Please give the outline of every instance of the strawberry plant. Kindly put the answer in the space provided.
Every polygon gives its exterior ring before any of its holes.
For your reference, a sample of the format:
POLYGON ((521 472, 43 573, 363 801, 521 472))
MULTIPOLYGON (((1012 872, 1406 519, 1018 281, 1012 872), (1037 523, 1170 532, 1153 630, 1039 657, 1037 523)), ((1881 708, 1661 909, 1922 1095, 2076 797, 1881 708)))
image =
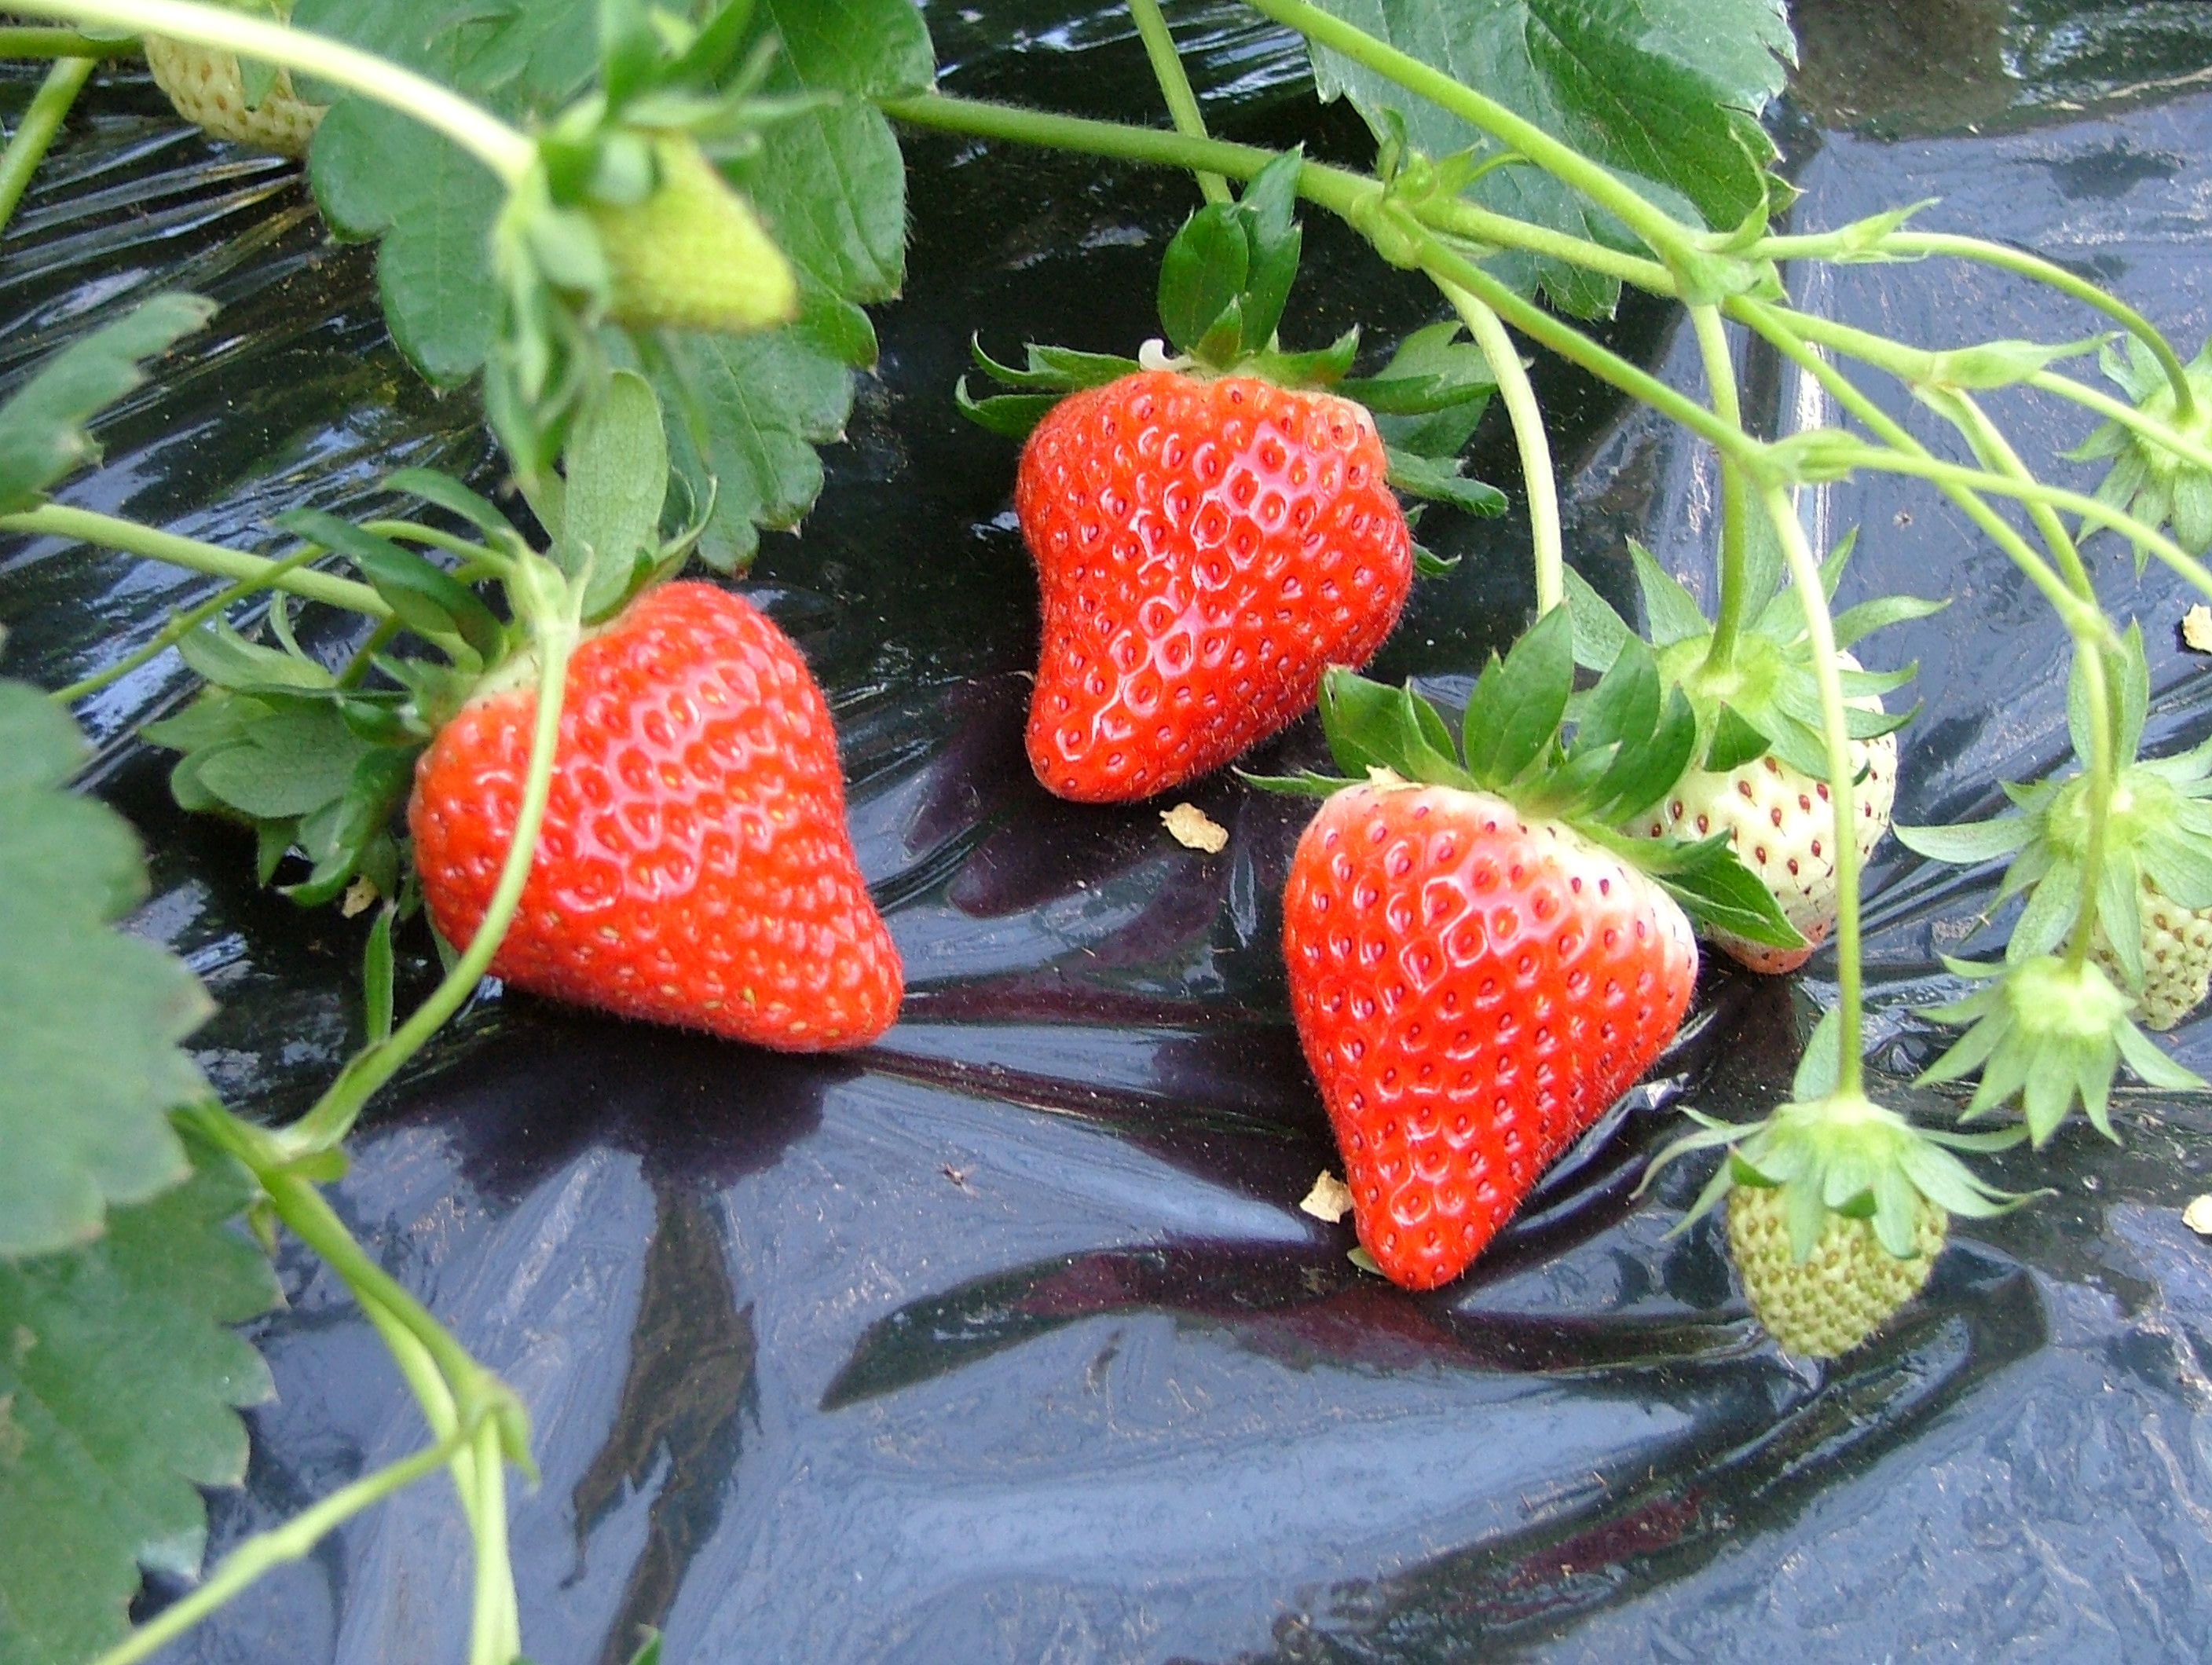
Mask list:
POLYGON ((532 1474, 531 1407, 355 1235, 331 1199, 362 1112, 493 979, 509 987, 787 1053, 865 1048, 894 1031, 908 970, 854 854, 832 711, 793 641, 731 582, 812 507, 905 269, 907 134, 1068 152, 1188 174, 1198 200, 1160 256, 1157 340, 1012 351, 988 318, 942 403, 1006 439, 1006 496, 1036 568, 1042 635, 1024 749, 1057 813, 1203 787, 1319 799, 1287 860, 1279 940, 1290 1013, 1340 1153, 1363 1253, 1394 1284, 1426 1291, 1466 1274, 1557 1161, 1617 1131, 1613 1111, 1676 1040, 1710 945, 1765 976, 1811 969, 1824 1006, 1787 1097, 1741 1125, 1706 1113, 1648 1165, 1717 1162, 1674 1226, 1725 1238, 1750 1316, 1789 1353, 1847 1355, 1923 1289, 1953 1225, 2029 1205, 1973 1165, 2000 1151, 2026 1165, 2074 1115, 2112 1137, 2115 1084, 2203 1086, 2160 1043, 2212 981, 2212 744, 2148 756, 2145 627, 2112 612, 2098 562, 2121 550, 2212 597, 2212 378, 2136 311, 2068 267, 1888 210, 1844 226, 1796 226, 1766 126, 1794 47, 1782 0, 1651 0, 1603 9, 1523 0, 1249 0, 1365 134, 1356 167, 1337 127, 1269 147, 1213 138, 1157 0, 1130 0, 1168 125, 1132 125, 942 91, 927 16, 903 0, 534 0, 459 9, 441 0, 22 0, 0 46, 54 60, 0 159, 1 223, 102 64, 141 56, 179 115, 222 141, 298 156, 330 234, 371 244, 388 335, 424 383, 480 400, 486 475, 392 467, 375 514, 294 507, 270 555, 62 501, 106 422, 215 310, 182 289, 147 298, 33 365, 0 404, 0 533, 106 549, 221 583, 148 639, 69 687, 0 682, 0 1662, 143 1658, 367 1509, 442 1473, 470 1533, 471 1665, 507 1665, 531 1644, 510 1549, 508 1479, 532 1474), (1990 958, 1962 959, 1910 1024, 1955 1032, 1905 1107, 1869 1085, 1863 874, 1891 828, 1913 668, 1881 669, 1880 633, 1942 608, 1957 574, 1837 609, 1853 535, 1815 544, 1803 494, 1875 471, 1919 481, 1976 529, 2066 632, 2069 762, 2005 787, 2009 811, 1896 836, 1930 861, 2004 865, 1990 958), (295 1115, 227 1106, 191 1044, 211 1001, 191 969, 129 930, 147 870, 129 826, 77 781, 88 755, 70 712, 173 649, 198 684, 189 702, 131 718, 181 809, 229 829, 239 863, 357 952, 363 1044, 295 1115), (203 1488, 236 1483, 267 1366, 233 1328, 270 1308, 276 1244, 312 1255, 378 1331, 428 1436, 206 1564, 203 1488), (1561 496, 1532 347, 1647 408, 1710 449, 1717 495, 1705 595, 1632 544, 1638 605, 1618 607, 1566 562, 1561 496), (2081 309, 2087 337, 1907 346, 1799 305, 1809 273, 1937 260, 2001 269, 2081 309), (1490 663, 1396 689, 1359 675, 1450 567, 1414 539, 1511 504, 1528 526, 1534 611, 1490 663), (1331 216, 1369 269, 1425 284, 1420 324, 1285 343, 1312 215, 1331 216), (1603 327, 1629 290, 1684 319, 1704 396, 1655 375, 1603 327), (1747 419, 1739 349, 1755 339, 1838 414, 1765 438, 1747 419), (2094 489, 2049 483, 1999 422, 2034 402, 2072 423, 2094 489), (1469 441, 1494 416, 1520 464, 1506 490, 1467 473, 1469 441), (1275 767, 1313 709, 1341 775, 1275 767), (184 1587, 128 1619, 147 1571, 184 1587), (1917 428, 1868 391, 1878 377, 1915 403, 1917 428), (2116 394, 2065 368, 2094 351, 2116 394))

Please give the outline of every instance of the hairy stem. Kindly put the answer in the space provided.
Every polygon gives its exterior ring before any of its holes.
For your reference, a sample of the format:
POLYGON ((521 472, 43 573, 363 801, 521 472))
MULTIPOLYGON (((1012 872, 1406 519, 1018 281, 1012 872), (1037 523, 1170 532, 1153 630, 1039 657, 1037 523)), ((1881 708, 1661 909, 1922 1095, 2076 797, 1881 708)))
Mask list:
POLYGON ((254 582, 380 620, 392 616, 388 605, 368 586, 307 568, 278 572, 287 562, 192 539, 89 510, 49 504, 14 514, 0 515, 0 532, 53 536, 133 554, 229 580, 254 582))
POLYGON ((1440 281, 1439 288, 1468 325, 1470 333, 1485 355, 1510 417, 1522 466, 1532 536, 1537 614, 1542 616, 1564 599, 1564 544, 1556 477, 1541 411, 1517 349, 1496 313, 1464 289, 1440 281))
POLYGON ((0 156, 0 229, 6 226, 64 121, 96 65, 91 57, 59 58, 48 72, 0 156))
POLYGON ((1859 880, 1854 785, 1847 719, 1832 619, 1818 564, 1786 489, 1769 484, 1761 494, 1765 509, 1778 537, 1806 615, 1821 708, 1830 796, 1838 914, 1834 939, 1838 994, 1838 1055, 1836 1096, 1863 1097, 1863 1007, 1859 880))
POLYGON ((522 898, 550 793, 568 661, 577 640, 573 620, 535 630, 538 669, 530 761, 511 842, 487 911, 465 952, 431 994, 388 1039, 356 1053, 313 1107, 297 1121, 274 1136, 279 1147, 293 1158, 333 1148, 347 1135, 368 1099, 415 1054, 472 994, 486 973, 522 898))
MULTIPOLYGON (((1130 9, 1176 131, 1187 137, 1203 139, 1208 137, 1201 112, 1158 0, 1129 0, 1130 9)), ((1218 172, 1198 170, 1195 178, 1206 202, 1224 205, 1231 200, 1226 179, 1218 172)))
POLYGON ((1604 167, 1503 106, 1440 70, 1303 0, 1249 0, 1255 9, 1328 49, 1339 52, 1468 123, 1615 215, 1664 259, 1689 257, 1698 229, 1676 222, 1604 167))
MULTIPOLYGON (((1814 349, 1790 330, 1784 321, 1790 314, 1741 299, 1729 303, 1729 309, 1820 384, 1838 405, 1857 418, 1886 443, 1905 455, 1929 456, 1923 446, 1814 349)), ((1944 486, 1945 495, 1972 517, 2036 586, 2063 618, 2069 618, 2075 605, 2061 576, 1978 494, 1958 486, 1944 486)))
POLYGON ((194 0, 12 0, 14 10, 88 25, 166 36, 279 65, 368 96, 437 131, 477 158, 510 189, 535 161, 536 147, 529 137, 455 92, 408 69, 335 40, 194 0))
MULTIPOLYGON (((1748 484, 1741 465, 1723 453, 1721 459, 1722 507, 1721 534, 1717 563, 1717 601, 1714 633, 1704 664, 1708 671, 1725 671, 1730 667, 1747 609, 1746 499, 1748 484)), ((1714 414, 1741 431, 1741 412, 1732 353, 1717 307, 1699 304, 1688 309, 1709 384, 1714 414)))
POLYGON ((273 587, 277 580, 321 551, 311 545, 271 564, 268 574, 238 581, 207 600, 176 616, 149 641, 112 665, 52 693, 49 697, 59 704, 69 704, 102 690, 156 658, 199 627, 237 603, 273 587))
POLYGON ((99 1658, 94 1665, 133 1665, 177 1638, 275 1569, 306 1558, 328 1534, 362 1511, 447 1465, 465 1442, 458 1431, 439 1443, 354 1480, 277 1527, 242 1540, 200 1585, 133 1631, 128 1639, 99 1658))
POLYGON ((2212 449, 2125 402, 2060 373, 2042 370, 2027 378, 2027 385, 2075 402, 2128 428, 2196 467, 2212 472, 2212 449))
POLYGON ((1950 256, 1996 267, 2043 283, 2112 319, 2144 344, 2158 361, 2174 392, 2179 416, 2185 421, 2193 419, 2197 410, 2195 396, 2182 362, 2168 340, 2146 317, 2095 284, 2043 258, 2005 245, 1969 236, 1897 231, 1882 240, 1884 250, 1903 255, 1950 256))
POLYGON ((519 1609, 511 1567, 505 1492, 507 1479, 496 1428, 488 1419, 474 1431, 476 1495, 471 1517, 476 1550, 470 1656, 471 1665, 511 1665, 522 1654, 519 1609))
MULTIPOLYGON (((879 109, 910 125, 1199 172, 1215 172, 1239 180, 1252 178, 1279 154, 1273 150, 1142 127, 931 94, 878 100, 879 109)), ((1655 294, 1671 296, 1678 291, 1674 278, 1662 264, 1500 215, 1455 198, 1431 198, 1404 205, 1420 223, 1441 233, 1484 245, 1519 249, 1622 279, 1655 294)), ((1307 199, 1349 219, 1358 204, 1379 202, 1383 188, 1369 176, 1308 161, 1301 168, 1299 191, 1307 199)))
POLYGON ((69 58, 102 59, 139 56, 143 50, 137 38, 103 39, 83 34, 73 30, 54 27, 0 25, 0 58, 21 59, 69 58))

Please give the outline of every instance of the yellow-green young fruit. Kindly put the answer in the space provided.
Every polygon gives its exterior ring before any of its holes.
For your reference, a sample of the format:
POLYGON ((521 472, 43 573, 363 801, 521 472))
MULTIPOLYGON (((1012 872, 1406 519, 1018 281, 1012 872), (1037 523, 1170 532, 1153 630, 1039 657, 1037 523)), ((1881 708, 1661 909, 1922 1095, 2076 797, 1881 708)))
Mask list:
POLYGON ((288 156, 304 156, 326 106, 304 102, 294 94, 289 72, 280 72, 271 90, 256 107, 247 106, 240 63, 235 54, 155 35, 147 35, 143 45, 152 76, 180 115, 214 136, 288 156))
MULTIPOLYGON (((2212 908, 2190 909, 2170 899, 2146 877, 2140 881, 2141 956, 2145 982, 2134 1012, 2146 1027, 2160 1032, 2171 1030, 2204 1000, 2212 982, 2212 908)), ((2125 974, 2100 925, 2092 942, 2092 957, 2121 988, 2126 987, 2125 974)))
POLYGON ((1883 1248, 1870 1222, 1830 1212, 1812 1253, 1802 1261, 1794 1259, 1781 1188, 1739 1185, 1729 1192, 1728 1227, 1731 1250, 1753 1314, 1778 1344, 1790 1353, 1816 1358, 1835 1358, 1867 1339, 1923 1287, 1947 1237, 1948 1214, 1919 1198, 1913 1257, 1899 1260, 1883 1248))
POLYGON ((771 327, 795 317, 799 297, 793 270, 748 204, 690 139, 671 137, 655 143, 659 180, 652 195, 633 207, 595 206, 592 210, 614 279, 609 314, 615 321, 638 328, 665 327, 741 333, 771 327))

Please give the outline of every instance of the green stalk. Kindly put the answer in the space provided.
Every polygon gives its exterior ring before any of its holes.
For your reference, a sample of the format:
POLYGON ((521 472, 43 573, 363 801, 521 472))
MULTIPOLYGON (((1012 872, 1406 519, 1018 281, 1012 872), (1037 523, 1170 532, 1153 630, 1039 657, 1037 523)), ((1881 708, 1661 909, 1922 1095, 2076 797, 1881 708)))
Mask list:
POLYGON ((530 763, 514 833, 490 903, 469 946, 434 992, 384 1043, 368 1046, 354 1055, 315 1105, 295 1123, 273 1136, 278 1148, 292 1158, 333 1148, 345 1138, 368 1098, 414 1055, 473 993, 485 975, 521 900, 550 798, 568 662, 579 633, 573 617, 550 622, 542 614, 529 617, 539 659, 530 763))
MULTIPOLYGON (((1129 0, 1130 9, 1176 131, 1188 137, 1204 140, 1207 135, 1203 116, 1158 0, 1129 0)), ((1226 179, 1219 173, 1200 170, 1195 174, 1201 193, 1208 203, 1226 205, 1231 199, 1226 179)))
POLYGON ((233 580, 264 583, 293 594, 380 620, 392 616, 389 605, 370 586, 307 568, 270 575, 286 563, 147 527, 137 523, 84 509, 47 504, 17 513, 0 516, 0 532, 54 536, 137 555, 233 580))
POLYGON ((529 137, 449 88, 387 60, 329 39, 193 0, 10 0, 15 10, 90 26, 167 36, 269 63, 362 94, 436 131, 480 161, 510 190, 535 162, 537 147, 529 137))
POLYGON ((278 1527, 242 1540, 202 1584, 134 1630, 125 1641, 100 1656, 94 1665, 134 1665, 180 1636, 275 1569, 304 1559, 325 1536, 352 1517, 446 1465, 465 1441, 458 1433, 347 1485, 278 1527))
POLYGON ((21 59, 76 58, 102 59, 139 56, 143 46, 137 38, 100 39, 64 28, 33 26, 0 25, 0 58, 21 59))
POLYGON ((58 59, 49 70, 0 157, 0 228, 4 228, 96 64, 91 57, 66 57, 58 59))
POLYGON ((1856 845, 1855 774, 1850 763, 1848 724, 1832 619, 1818 564, 1785 489, 1771 483, 1761 493, 1764 506, 1779 538, 1806 616, 1820 696, 1832 811, 1832 831, 1838 912, 1834 940, 1838 977, 1838 1056, 1835 1097, 1863 1097, 1863 1006, 1858 857, 1856 845))
POLYGON ((2212 449, 2179 432, 2132 405, 2063 374, 2044 370, 2027 377, 2027 385, 2065 398, 2135 432, 2195 466, 2212 472, 2212 449))
POLYGON ((483 544, 413 521, 402 519, 386 519, 364 522, 361 529, 375 536, 437 548, 459 557, 465 564, 464 573, 455 574, 465 582, 477 576, 507 577, 514 569, 508 556, 483 544))
MULTIPOLYGON (((1214 172, 1239 180, 1252 178, 1279 153, 1268 149, 1130 125, 932 94, 876 100, 884 112, 910 125, 1197 172, 1214 172)), ((1433 197, 1404 205, 1423 225, 1452 236, 1498 247, 1516 248, 1622 279, 1655 294, 1671 296, 1678 291, 1673 276, 1660 263, 1489 211, 1460 199, 1433 197)), ((1307 199, 1350 219, 1358 205, 1380 203, 1383 187, 1366 175, 1307 161, 1301 168, 1299 190, 1307 199)))
MULTIPOLYGON (((1897 231, 1882 239, 1882 250, 1904 256, 1950 256, 1996 267, 2044 283, 2111 319, 2145 344, 2160 363, 2175 392, 2178 415, 2185 421, 2195 418, 2196 399, 2181 361, 2165 337, 2147 318, 2090 282, 2048 260, 2021 250, 1971 236, 1897 231)), ((1772 244, 1790 242, 1790 239, 1771 239, 1756 252, 1773 252, 1772 244)), ((1786 258, 1786 253, 1774 252, 1774 258, 1786 258)))
POLYGON ((476 1541, 470 1665, 511 1665, 521 1654, 519 1611, 511 1565, 505 1494, 507 1480, 496 1428, 488 1419, 477 1429, 474 1437, 476 1494, 471 1522, 476 1541))
MULTIPOLYGON (((2115 717, 2110 697, 2105 646, 2101 637, 2076 636, 2075 652, 2089 711, 2090 756, 2084 760, 2088 781, 2081 903, 2064 958, 2069 969, 2079 969, 2087 959, 2095 936, 2101 870, 2119 763, 2115 717)), ((2034 477, 2005 437, 1970 395, 1954 394, 1961 428, 1984 465, 2024 481, 2034 477)), ((2047 506, 2030 503, 2029 514, 2065 574, 2073 593, 2102 614, 2094 584, 2061 518, 2047 506)))
MULTIPOLYGON (((1747 607, 1745 499, 1748 485, 1741 465, 1723 454, 1721 459, 1722 519, 1717 567, 1717 599, 1715 628, 1703 667, 1708 673, 1729 671, 1747 607)), ((1740 430, 1742 427, 1741 404, 1731 350, 1718 308, 1709 304, 1688 307, 1709 385, 1715 415, 1740 430)))
MULTIPOLYGON (((233 584, 207 600, 176 616, 149 641, 112 665, 50 694, 50 699, 65 706, 106 687, 157 657, 201 625, 237 603, 272 587, 276 580, 319 552, 311 545, 271 564, 270 573, 233 584)), ((397 627, 397 620, 386 620, 386 624, 397 627)))
POLYGON ((1495 312, 1462 288, 1439 281, 1439 288, 1462 319, 1486 358, 1510 421, 1521 462, 1532 535, 1537 613, 1540 617, 1564 600, 1564 544, 1555 472, 1540 409, 1516 345, 1495 312))
MULTIPOLYGON (((1856 417, 1885 442, 1904 454, 1923 457, 1929 455, 1920 442, 1879 407, 1863 391, 1788 328, 1784 319, 1793 315, 1740 297, 1729 303, 1729 311, 1757 331, 1808 374, 1814 377, 1843 409, 1856 417)), ((1945 486, 1945 494, 1990 535, 2072 629, 2076 602, 2060 577, 1977 493, 1955 486, 1945 486)))
POLYGON ((1440 70, 1303 0, 1249 0, 1255 9, 1320 45, 1345 56, 1464 120, 1615 215, 1664 260, 1685 260, 1696 257, 1693 240, 1699 232, 1674 220, 1604 167, 1503 106, 1440 70))

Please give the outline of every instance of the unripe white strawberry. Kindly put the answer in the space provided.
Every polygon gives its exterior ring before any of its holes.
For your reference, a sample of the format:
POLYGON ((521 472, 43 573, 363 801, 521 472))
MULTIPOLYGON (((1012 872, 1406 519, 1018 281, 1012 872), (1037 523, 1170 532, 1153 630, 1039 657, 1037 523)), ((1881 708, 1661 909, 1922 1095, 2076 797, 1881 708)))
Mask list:
MULTIPOLYGON (((2169 1031, 2203 1001, 2212 983, 2212 907, 2190 910, 2168 897, 2146 876, 2140 880, 2141 955, 2145 982, 2133 1014, 2148 1029, 2169 1031)), ((2121 987, 2127 986, 2124 973, 2100 923, 2092 941, 2092 956, 2121 987)))
POLYGON ((1871 1221, 1830 1212, 1809 1255, 1801 1261, 1793 1254, 1783 1188, 1738 1184, 1728 1193, 1728 1231, 1732 1255, 1755 1317, 1785 1352, 1812 1358, 1834 1358, 1866 1340, 1923 1286, 1948 1236, 1948 1216, 1944 1210, 1914 1193, 1913 1255, 1900 1259, 1882 1247, 1871 1221))
MULTIPOLYGON (((1715 945, 1754 971, 1786 973, 1802 964, 1833 927, 1837 915, 1837 890, 1829 789, 1826 781, 1811 779, 1770 753, 1722 773, 1693 769, 1632 830, 1641 836, 1698 838, 1725 831, 1739 860, 1761 879, 1807 945, 1790 950, 1753 944, 1717 930, 1710 934, 1715 945)), ((1850 742, 1858 854, 1862 866, 1888 829, 1895 792, 1897 744, 1894 734, 1850 742)))
POLYGON ((295 95, 289 72, 279 71, 273 88, 257 106, 247 105, 240 62, 234 54, 149 33, 144 39, 144 50, 153 78, 180 115, 214 136, 288 156, 304 156, 326 106, 307 103, 295 95))

